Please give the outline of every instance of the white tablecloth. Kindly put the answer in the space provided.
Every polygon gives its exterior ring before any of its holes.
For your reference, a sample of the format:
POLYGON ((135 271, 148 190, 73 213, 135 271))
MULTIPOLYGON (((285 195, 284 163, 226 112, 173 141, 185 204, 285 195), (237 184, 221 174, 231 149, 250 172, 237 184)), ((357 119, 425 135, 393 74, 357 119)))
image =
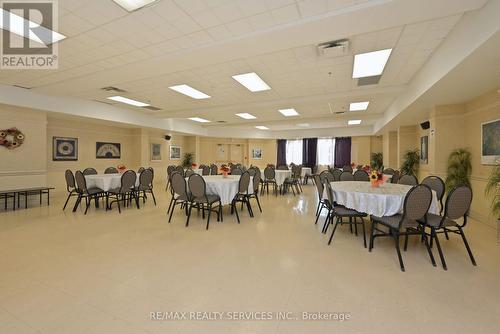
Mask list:
POLYGON ((278 186, 281 186, 284 182, 286 178, 291 176, 292 174, 290 170, 277 170, 276 168, 275 173, 275 179, 278 186))
MULTIPOLYGON (((215 194, 220 196, 222 204, 225 205, 230 204, 234 197, 238 191, 240 175, 228 175, 227 179, 220 175, 211 175, 209 176, 203 176, 206 184, 206 190, 208 194, 215 194)), ((253 193, 253 177, 251 177, 250 180, 248 191, 249 194, 253 193)))
MULTIPOLYGON (((407 192, 413 187, 405 185, 385 183, 376 188, 372 187, 370 182, 356 181, 343 181, 341 182, 332 182, 331 184, 334 195, 334 200, 339 204, 357 211, 366 213, 370 215, 379 216, 390 216, 398 213, 402 213, 404 201, 407 192)), ((439 206, 436 194, 433 190, 433 198, 428 212, 439 214, 439 206)), ((322 197, 327 198, 326 187, 322 197)))
POLYGON ((312 174, 312 169, 308 167, 302 167, 301 176, 304 177, 305 177, 306 174, 312 174))
MULTIPOLYGON (((121 185, 121 180, 122 174, 97 174, 93 175, 87 175, 85 176, 87 188, 98 188, 104 191, 108 191, 111 189, 119 188, 121 185)), ((139 176, 137 173, 136 186, 140 185, 139 184, 139 176)))
MULTIPOLYGON (((192 169, 195 174, 202 175, 203 170, 201 169, 192 169)), ((186 169, 183 171, 185 172, 188 170, 186 169)))

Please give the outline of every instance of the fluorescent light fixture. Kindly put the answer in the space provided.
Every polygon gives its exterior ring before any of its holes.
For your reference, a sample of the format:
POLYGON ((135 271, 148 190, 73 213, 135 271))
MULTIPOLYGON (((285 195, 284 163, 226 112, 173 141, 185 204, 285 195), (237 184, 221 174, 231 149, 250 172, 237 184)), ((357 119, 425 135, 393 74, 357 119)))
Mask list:
POLYGON ((348 123, 348 125, 357 125, 361 124, 361 120, 349 120, 348 123))
POLYGON ((265 126, 256 126, 254 127, 260 130, 269 130, 269 128, 265 126))
POLYGON ((113 0, 114 2, 126 10, 130 12, 137 10, 143 7, 151 4, 158 0, 113 0))
POLYGON ((291 108, 287 109, 280 109, 279 112, 285 116, 288 117, 293 116, 297 116, 299 115, 297 111, 295 109, 291 108))
POLYGON ((234 114, 237 116, 244 119, 254 119, 258 118, 248 113, 236 113, 238 114, 234 114))
POLYGON ((270 90, 271 88, 254 72, 250 73, 249 73, 237 75, 232 76, 232 78, 239 82, 242 85, 252 92, 257 92, 261 91, 270 90))
POLYGON ((188 119, 193 121, 203 123, 207 123, 211 121, 202 118, 196 117, 191 117, 193 118, 188 118, 188 119))
POLYGON ((300 127, 308 127, 311 125, 308 123, 298 123, 297 126, 300 127))
POLYGON ((195 99, 206 99, 212 97, 204 93, 185 84, 182 85, 180 85, 170 86, 169 88, 180 93, 188 96, 195 99))
POLYGON ((149 104, 138 101, 120 96, 111 96, 113 97, 108 97, 107 99, 123 103, 137 107, 145 107, 150 106, 149 104))
POLYGON ((354 60, 353 72, 352 77, 354 78, 358 78, 374 76, 382 74, 382 73, 392 51, 392 49, 386 49, 382 50, 359 54, 355 55, 354 60))
POLYGON ((350 103, 349 111, 360 111, 365 110, 368 108, 369 102, 353 102, 355 103, 350 103))
POLYGON ((0 29, 8 31, 12 33, 31 40, 40 44, 47 46, 60 41, 66 38, 64 35, 41 26, 37 23, 27 20, 20 16, 8 11, 6 11, 0 8, 0 29), (24 29, 25 25, 29 27, 29 31, 24 29), (4 22, 4 18, 8 18, 9 19, 4 22), (33 31, 36 27, 36 32, 33 31))

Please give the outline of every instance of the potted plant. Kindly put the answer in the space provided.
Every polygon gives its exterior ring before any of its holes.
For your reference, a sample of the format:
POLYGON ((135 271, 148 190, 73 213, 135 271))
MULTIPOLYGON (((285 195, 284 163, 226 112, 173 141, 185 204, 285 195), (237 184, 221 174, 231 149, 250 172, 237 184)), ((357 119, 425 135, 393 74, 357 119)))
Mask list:
POLYGON ((472 171, 471 157, 471 153, 466 149, 460 148, 452 151, 448 159, 447 166, 447 174, 445 182, 446 188, 448 192, 455 187, 463 185, 470 186, 470 178, 472 171))
POLYGON ((191 168, 194 162, 194 155, 195 154, 187 152, 189 153, 185 153, 183 157, 182 163, 181 163, 184 168, 191 168))
POLYGON ((412 175, 416 177, 417 177, 419 166, 420 158, 420 154, 419 149, 414 149, 412 150, 407 150, 404 154, 403 159, 403 163, 400 168, 401 170, 401 175, 412 175))
POLYGON ((497 216, 497 221, 500 222, 500 159, 493 168, 489 177, 488 182, 485 189, 485 194, 492 197, 492 204, 491 202, 492 213, 497 216))
POLYGON ((377 170, 381 170, 383 165, 383 154, 380 152, 376 152, 371 154, 371 158, 370 165, 372 169, 377 170))

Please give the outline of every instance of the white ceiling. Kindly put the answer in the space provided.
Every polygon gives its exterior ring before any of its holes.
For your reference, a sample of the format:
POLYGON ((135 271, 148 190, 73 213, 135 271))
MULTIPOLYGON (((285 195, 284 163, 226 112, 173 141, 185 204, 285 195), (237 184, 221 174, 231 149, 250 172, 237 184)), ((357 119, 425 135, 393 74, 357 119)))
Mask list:
POLYGON ((348 119, 362 119, 365 126, 374 124, 405 89, 410 81, 439 47, 466 12, 481 8, 488 0, 251 0, 161 0, 151 6, 129 14, 110 0, 59 0, 59 32, 69 37, 59 44, 59 69, 50 71, 1 71, 0 84, 29 86, 37 93, 102 101, 112 95, 99 89, 106 86, 115 86, 126 90, 127 97, 149 102, 163 110, 158 112, 133 109, 157 118, 174 118, 201 117, 214 121, 206 127, 217 125, 237 129, 251 129, 256 125, 265 125, 276 131, 304 129, 296 124, 309 123, 308 128, 346 128, 348 119), (387 48, 394 49, 379 84, 361 87, 351 78, 354 54, 387 48), (349 53, 340 57, 328 58, 317 56, 316 47, 318 43, 346 37, 351 41, 349 53), (232 79, 232 75, 255 71, 272 87, 270 91, 251 93, 232 79), (205 100, 195 100, 172 91, 167 87, 179 84, 188 84, 213 97, 205 100), (367 111, 336 113, 347 109, 350 102, 371 101, 367 111), (287 119, 277 112, 281 108, 295 108, 301 115, 287 119), (247 122, 233 114, 246 111, 258 117, 247 122))

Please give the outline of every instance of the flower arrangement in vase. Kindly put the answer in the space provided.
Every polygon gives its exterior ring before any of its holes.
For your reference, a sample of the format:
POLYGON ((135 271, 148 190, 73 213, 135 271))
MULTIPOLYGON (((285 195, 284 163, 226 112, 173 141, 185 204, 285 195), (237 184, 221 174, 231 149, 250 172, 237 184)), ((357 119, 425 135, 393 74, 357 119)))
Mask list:
POLYGON ((352 162, 351 164, 351 168, 355 169, 354 168, 356 167, 356 163, 352 162))
POLYGON ((371 171, 371 169, 369 165, 365 165, 363 168, 362 166, 362 170, 368 173, 372 172, 371 171))
POLYGON ((382 172, 381 172, 374 170, 370 172, 370 180, 372 187, 378 187, 386 181, 382 172))
POLYGON ((228 176, 228 174, 230 170, 227 166, 222 166, 220 169, 221 173, 223 177, 223 178, 227 178, 228 176))
POLYGON ((126 166, 125 166, 121 164, 117 166, 117 169, 119 173, 123 173, 127 170, 126 166))
POLYGON ((197 168, 197 164, 196 163, 192 163, 191 166, 192 169, 196 169, 197 168))

